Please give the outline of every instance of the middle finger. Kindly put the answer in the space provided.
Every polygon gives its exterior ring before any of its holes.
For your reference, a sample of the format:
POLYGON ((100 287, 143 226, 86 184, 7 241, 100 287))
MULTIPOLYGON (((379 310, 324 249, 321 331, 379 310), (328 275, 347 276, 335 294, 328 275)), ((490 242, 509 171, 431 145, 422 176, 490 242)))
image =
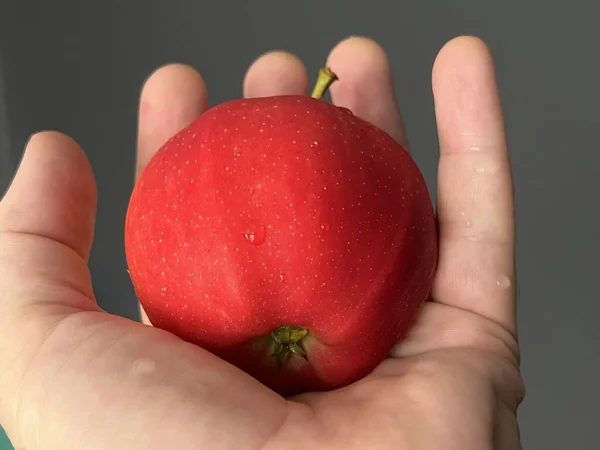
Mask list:
POLYGON ((137 153, 136 164, 136 178, 141 173, 146 165, 159 148, 171 137, 190 123, 208 109, 208 96, 205 84, 200 74, 191 67, 181 64, 173 64, 159 68, 148 78, 142 90, 139 106, 137 153))

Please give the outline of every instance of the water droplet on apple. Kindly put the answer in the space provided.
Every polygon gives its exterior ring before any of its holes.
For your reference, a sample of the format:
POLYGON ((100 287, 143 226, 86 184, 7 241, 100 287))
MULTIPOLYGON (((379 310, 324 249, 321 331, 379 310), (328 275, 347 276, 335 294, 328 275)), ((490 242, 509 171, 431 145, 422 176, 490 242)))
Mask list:
POLYGON ((349 115, 353 115, 353 112, 349 109, 345 107, 338 107, 341 112, 346 114, 349 115))
POLYGON ((281 282, 285 281, 285 275, 283 272, 279 274, 279 278, 281 282))
POLYGON ((330 224, 326 222, 325 221, 322 225, 321 223, 321 229, 325 231, 329 231, 330 229, 330 224))
POLYGON ((241 152, 238 146, 234 146, 233 151, 234 157, 238 157, 241 156, 241 152))
POLYGON ((255 230, 244 233, 244 238, 249 242, 255 245, 260 245, 265 242, 267 233, 266 226, 260 226, 255 230))

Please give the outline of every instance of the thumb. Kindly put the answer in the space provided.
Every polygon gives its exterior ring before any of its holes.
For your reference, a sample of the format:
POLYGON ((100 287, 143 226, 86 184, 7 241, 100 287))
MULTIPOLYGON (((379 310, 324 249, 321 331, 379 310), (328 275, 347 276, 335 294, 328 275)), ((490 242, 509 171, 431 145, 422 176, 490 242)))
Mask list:
POLYGON ((0 203, 0 231, 33 235, 65 244, 86 260, 89 254, 93 238, 96 206, 96 187, 90 165, 84 153, 74 140, 58 132, 42 132, 33 136, 28 143, 18 171, 5 196, 0 203))
POLYGON ((96 202, 96 188, 89 162, 80 147, 71 138, 56 132, 44 132, 31 137, 16 175, 0 205, 0 368, 0 422, 10 431, 11 415, 17 403, 16 396, 26 367, 61 319, 77 311, 96 309, 86 260, 89 254, 93 237, 96 202))

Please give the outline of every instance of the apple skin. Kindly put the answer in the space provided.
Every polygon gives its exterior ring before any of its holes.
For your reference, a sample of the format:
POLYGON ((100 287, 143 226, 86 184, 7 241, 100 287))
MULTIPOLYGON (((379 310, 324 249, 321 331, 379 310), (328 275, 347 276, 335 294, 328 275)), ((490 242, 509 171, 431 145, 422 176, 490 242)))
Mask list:
POLYGON ((125 248, 128 266, 134 289, 151 323, 228 361, 283 396, 339 388, 365 377, 388 355, 394 344, 407 334, 431 288, 438 257, 437 229, 432 204, 423 176, 409 154, 386 133, 337 105, 302 95, 228 101, 210 109, 168 141, 151 160, 134 187, 126 217, 125 248), (302 343, 307 359, 292 354, 278 372, 269 334, 280 326, 300 326, 310 331, 302 343))

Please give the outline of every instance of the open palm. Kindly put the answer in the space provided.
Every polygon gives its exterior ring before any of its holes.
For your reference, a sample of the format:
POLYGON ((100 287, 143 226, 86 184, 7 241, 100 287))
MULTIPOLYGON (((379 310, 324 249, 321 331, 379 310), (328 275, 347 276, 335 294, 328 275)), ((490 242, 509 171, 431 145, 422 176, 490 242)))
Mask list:
MULTIPOLYGON (((515 322, 514 223, 512 183, 503 124, 491 57, 485 46, 475 38, 457 38, 446 45, 437 57, 433 72, 433 87, 441 151, 437 197, 440 234, 440 260, 433 291, 411 333, 371 375, 344 389, 283 399, 234 367, 164 331, 106 313, 95 302, 87 261, 93 237, 96 193, 92 172, 84 153, 70 138, 52 131, 32 137, 14 181, 0 206, 0 422, 17 448, 38 449, 292 449, 520 449, 516 411, 523 397, 515 322)), ((346 107, 408 145, 394 96, 388 60, 380 47, 368 39, 352 38, 342 42, 331 52, 328 63, 341 78, 332 88, 334 103, 346 107)), ((140 103, 138 173, 164 141, 207 109, 207 94, 201 76, 187 66, 173 65, 160 68, 145 84, 140 103)), ((243 94, 249 97, 307 93, 308 81, 304 66, 290 54, 275 52, 259 57, 246 74, 243 94)))

